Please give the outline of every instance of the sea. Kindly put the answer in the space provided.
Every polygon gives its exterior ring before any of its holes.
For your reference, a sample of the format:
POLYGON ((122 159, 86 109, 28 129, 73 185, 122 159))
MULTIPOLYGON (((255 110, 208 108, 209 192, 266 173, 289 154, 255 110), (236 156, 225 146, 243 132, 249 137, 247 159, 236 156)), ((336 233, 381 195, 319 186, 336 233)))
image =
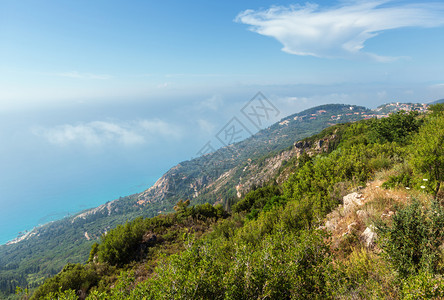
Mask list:
POLYGON ((34 186, 31 191, 27 188, 26 190, 8 193, 10 198, 5 206, 5 199, 3 199, 0 212, 0 245, 4 244, 12 240, 18 236, 27 232, 38 226, 75 214, 83 210, 96 207, 109 201, 125 196, 141 192, 153 185, 162 174, 148 176, 136 173, 127 172, 119 176, 112 174, 114 176, 106 176, 106 174, 98 178, 84 178, 76 182, 75 178, 69 188, 62 184, 50 183, 46 185, 34 186))

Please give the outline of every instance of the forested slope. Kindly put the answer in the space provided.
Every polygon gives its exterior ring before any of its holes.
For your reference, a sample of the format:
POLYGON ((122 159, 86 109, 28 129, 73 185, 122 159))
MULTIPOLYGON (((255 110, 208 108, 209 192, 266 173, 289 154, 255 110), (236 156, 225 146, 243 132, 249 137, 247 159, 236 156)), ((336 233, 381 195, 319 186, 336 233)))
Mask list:
POLYGON ((182 162, 167 172, 153 187, 142 193, 120 198, 97 207, 34 229, 19 242, 0 246, 0 294, 8 295, 14 292, 16 286, 34 288, 42 283, 46 277, 54 275, 60 271, 66 263, 81 263, 87 259, 91 245, 104 233, 124 222, 133 220, 138 217, 153 217, 160 213, 171 212, 176 202, 182 199, 190 199, 193 204, 212 203, 220 203, 227 209, 233 203, 252 189, 273 179, 277 174, 283 162, 288 162, 300 150, 291 147, 295 142, 316 133, 336 123, 360 120, 373 111, 358 106, 338 104, 330 104, 312 108, 290 116, 245 140, 221 149, 211 154, 188 161, 182 162))
MULTIPOLYGON (((253 190, 225 209, 220 205, 205 204, 193 206, 185 199, 178 201, 173 213, 152 218, 140 218, 110 231, 92 246, 88 263, 67 265, 58 275, 47 280, 33 295, 33 299, 263 299, 381 299, 434 299, 444 297, 444 257, 443 253, 444 231, 444 215, 442 183, 444 179, 444 106, 439 104, 432 107, 432 112, 426 115, 400 112, 379 120, 373 119, 333 126, 305 141, 310 142, 279 170, 279 174, 287 173, 286 179, 280 183, 274 179, 253 190), (316 149, 320 140, 329 140, 328 147, 316 149)), ((26 291, 21 291, 21 297, 27 297, 26 291)))

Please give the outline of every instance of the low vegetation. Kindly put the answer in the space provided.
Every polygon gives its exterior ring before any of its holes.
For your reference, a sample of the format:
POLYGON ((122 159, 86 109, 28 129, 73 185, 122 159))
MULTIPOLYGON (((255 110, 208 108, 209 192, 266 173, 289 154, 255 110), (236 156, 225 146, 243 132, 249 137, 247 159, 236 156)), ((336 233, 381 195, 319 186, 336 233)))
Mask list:
MULTIPOLYGON (((290 177, 281 185, 272 182, 251 192, 226 210, 219 206, 205 204, 192 206, 189 201, 178 201, 174 213, 151 218, 140 218, 123 224, 103 235, 99 243, 92 245, 89 261, 83 264, 69 264, 57 275, 48 279, 32 294, 31 299, 381 299, 436 299, 444 297, 444 213, 442 188, 443 170, 444 116, 441 105, 436 105, 427 116, 401 112, 381 120, 374 119, 330 127, 324 134, 334 132, 337 140, 328 152, 314 156, 303 155, 286 167, 294 170, 290 177), (342 198, 350 192, 364 190, 369 194, 363 195, 361 208, 346 208, 342 198), (376 234, 377 240, 368 242, 362 238, 363 228, 376 234), (344 229, 338 225, 332 230, 327 224, 334 216, 345 224, 344 229), (371 188, 380 191, 377 195, 370 194, 371 188), (377 177, 382 186, 373 184, 377 177)), ((27 290, 18 289, 20 298, 30 297, 27 290)))
MULTIPOLYGON (((295 141, 311 136, 336 123, 360 120, 372 112, 366 108, 341 104, 329 104, 312 108, 285 118, 291 122, 285 125, 275 124, 251 137, 228 148, 222 148, 213 154, 182 162, 166 173, 163 178, 166 185, 151 189, 152 194, 144 192, 120 198, 104 204, 101 209, 86 210, 84 217, 72 216, 47 224, 32 231, 30 237, 18 243, 7 245, 0 245, 0 299, 12 298, 17 286, 34 289, 42 284, 46 278, 51 277, 60 272, 67 263, 83 263, 87 260, 92 245, 99 240, 100 236, 119 225, 140 217, 148 218, 174 211, 173 207, 179 200, 192 198, 194 205, 208 203, 222 203, 227 211, 238 200, 236 186, 242 184, 244 188, 240 193, 244 194, 258 186, 263 186, 257 173, 268 168, 266 165, 268 160, 293 147, 295 141), (234 172, 227 178, 221 178, 227 171, 234 172), (334 115, 342 115, 340 120, 330 118, 334 115), (309 118, 313 114, 317 114, 315 119, 309 118), (357 114, 350 114, 351 108, 357 114)), ((288 175, 296 170, 296 156, 286 164, 281 167, 288 175)), ((311 142, 317 138, 312 137, 311 142)))

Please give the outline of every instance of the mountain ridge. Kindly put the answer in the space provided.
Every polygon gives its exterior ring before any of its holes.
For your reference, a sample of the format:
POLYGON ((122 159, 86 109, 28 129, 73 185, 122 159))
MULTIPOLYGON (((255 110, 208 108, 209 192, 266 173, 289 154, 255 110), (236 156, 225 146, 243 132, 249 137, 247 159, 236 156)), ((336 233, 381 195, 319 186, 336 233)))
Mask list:
MULTIPOLYGON (((411 299, 421 295, 427 298, 438 298, 444 296, 442 247, 444 239, 444 208, 441 201, 444 194, 440 192, 441 175, 429 170, 443 170, 442 148, 444 129, 442 107, 436 106, 430 114, 397 113, 384 118, 337 124, 324 129, 320 133, 296 141, 289 147, 240 164, 213 178, 204 191, 222 196, 227 187, 235 187, 236 200, 224 209, 216 197, 209 203, 191 205, 189 200, 181 199, 174 207, 174 212, 150 218, 140 218, 116 227, 92 246, 88 261, 77 264, 67 264, 61 272, 49 279, 34 292, 31 299, 41 299, 45 296, 86 299, 139 299, 146 297, 153 299, 175 298, 194 299, 235 299, 281 298, 284 294, 292 298, 310 298, 337 299, 356 297, 368 299, 375 298, 411 299), (250 181, 256 186, 244 195, 239 184, 250 181)), ((183 163, 172 172, 183 179, 183 163)), ((282 120, 278 126, 292 126, 291 121, 282 120)))
MULTIPOLYGON (((182 199, 190 199, 193 204, 209 203, 227 206, 253 189, 274 180, 284 180, 275 177, 279 169, 284 165, 284 161, 292 161, 308 145, 313 146, 313 140, 305 140, 303 144, 296 143, 307 138, 327 127, 335 124, 360 120, 370 116, 375 117, 375 111, 360 106, 340 104, 328 104, 311 108, 287 117, 241 142, 222 148, 212 153, 190 160, 181 162, 169 170, 150 188, 142 192, 110 201, 98 207, 86 210, 72 216, 36 228, 27 237, 16 243, 0 246, 0 274, 9 281, 16 280, 16 284, 34 286, 39 285, 46 276, 55 274, 67 261, 76 262, 84 261, 93 242, 113 227, 140 216, 150 217, 172 210, 175 203, 182 199), (45 256, 43 267, 33 268, 37 255, 45 256), (45 249, 52 244, 54 248, 49 252, 45 249), (16 279, 19 274, 27 274, 26 278, 20 276, 16 279), (71 249, 68 253, 64 247, 71 249), (33 251, 29 252, 30 247, 33 251)), ((316 146, 319 150, 328 148, 330 141, 326 140, 316 146)), ((0 280, 0 288, 5 290, 0 280)))
MULTIPOLYGON (((282 126, 288 125, 285 121, 296 120, 296 117, 305 117, 326 109, 339 108, 347 112, 347 108, 356 113, 355 107, 360 112, 367 112, 370 114, 364 116, 364 118, 368 116, 373 117, 386 117, 386 113, 378 113, 390 106, 394 106, 389 112, 393 112, 406 108, 401 104, 411 105, 415 108, 423 108, 429 104, 391 102, 379 106, 375 109, 369 109, 361 106, 346 104, 325 104, 303 110, 283 118, 278 122, 266 128, 261 130, 252 136, 236 144, 241 144, 264 134, 264 132, 268 132, 279 125, 282 126), (400 106, 392 105, 397 103, 402 105, 400 106)), ((193 164, 193 162, 198 161, 206 157, 211 159, 216 153, 226 152, 232 145, 220 148, 215 152, 190 160, 183 161, 172 167, 163 175, 150 187, 144 191, 133 195, 140 195, 137 201, 139 205, 155 202, 154 200, 148 199, 156 188, 162 190, 159 192, 154 192, 154 199, 162 201, 166 198, 168 194, 174 194, 175 191, 170 188, 172 185, 174 188, 176 180, 170 180, 178 170, 185 165, 193 164)), ((86 209, 72 215, 73 220, 80 218, 84 215, 89 215, 94 214, 99 211, 101 207, 107 206, 109 216, 111 213, 111 205, 120 199, 114 199, 103 204, 97 207, 86 209)), ((30 231, 24 231, 27 237, 33 236, 31 234, 36 228, 44 227, 58 220, 37 226, 30 231)), ((6 245, 11 244, 23 240, 22 235, 18 237, 4 244, 6 245)), ((194 191, 199 186, 205 185, 206 179, 202 177, 197 186, 193 186, 194 191)), ((430 103, 438 103, 443 100, 438 100, 430 103)), ((425 110, 413 109, 412 110, 424 111, 425 110)), ((342 119, 334 119, 337 121, 342 119)), ((62 218, 70 218, 70 216, 62 218)), ((333 125, 333 122, 328 125, 333 125)))

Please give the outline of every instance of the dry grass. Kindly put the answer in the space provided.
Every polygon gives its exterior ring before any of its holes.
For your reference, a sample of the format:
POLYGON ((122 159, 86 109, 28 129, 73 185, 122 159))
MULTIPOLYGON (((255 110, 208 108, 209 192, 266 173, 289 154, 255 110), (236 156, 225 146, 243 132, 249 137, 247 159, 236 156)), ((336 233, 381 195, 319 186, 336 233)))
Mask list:
MULTIPOLYGON (((332 234, 332 244, 333 248, 342 248, 341 251, 346 247, 365 247, 359 242, 359 237, 366 228, 373 224, 375 220, 389 220, 392 215, 396 213, 396 207, 407 205, 414 198, 425 204, 430 202, 431 196, 416 190, 409 190, 404 188, 392 189, 385 189, 381 187, 382 183, 390 176, 399 171, 388 170, 378 172, 376 180, 367 183, 367 186, 358 192, 362 195, 363 205, 357 205, 345 213, 342 206, 338 207, 327 216, 328 225, 326 226, 332 234)), ((379 251, 377 248, 373 250, 379 251)))
POLYGON ((389 169, 385 169, 378 172, 374 175, 375 180, 379 181, 383 181, 387 180, 390 176, 397 175, 398 173, 398 171, 394 169, 396 168, 393 168, 389 169))

